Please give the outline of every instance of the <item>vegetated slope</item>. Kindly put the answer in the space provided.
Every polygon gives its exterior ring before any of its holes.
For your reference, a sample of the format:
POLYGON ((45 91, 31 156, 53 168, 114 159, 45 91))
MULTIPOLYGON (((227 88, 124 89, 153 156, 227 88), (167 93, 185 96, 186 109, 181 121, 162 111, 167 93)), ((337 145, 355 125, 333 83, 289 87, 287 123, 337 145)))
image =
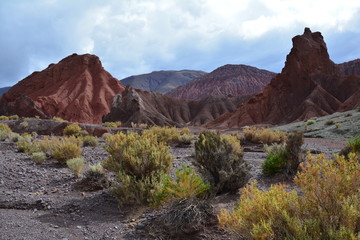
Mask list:
POLYGON ((12 87, 3 87, 5 88, 0 88, 0 97, 11 88, 12 87))
POLYGON ((159 93, 143 91, 138 89, 133 89, 132 87, 128 86, 124 92, 115 96, 110 113, 103 117, 103 121, 122 121, 124 126, 134 123, 146 123, 150 125, 171 126, 200 125, 213 120, 224 113, 236 110, 239 105, 249 99, 249 96, 221 97, 209 97, 199 101, 189 101, 173 98, 159 93))
POLYGON ((250 95, 259 92, 276 74, 268 71, 245 65, 233 65, 227 64, 209 73, 195 79, 188 83, 168 92, 167 95, 172 97, 193 100, 198 100, 210 96, 223 96, 250 95))
POLYGON ((99 58, 97 56, 88 54, 82 55, 73 54, 65 58, 56 64, 51 64, 43 71, 33 73, 15 85, 7 92, 2 97, 0 101, 0 114, 7 115, 12 114, 27 117, 39 116, 43 118, 49 118, 53 116, 57 116, 70 121, 89 123, 101 123, 102 116, 110 111, 110 105, 115 94, 121 93, 125 88, 117 79, 113 77, 103 68, 99 58))
POLYGON ((326 45, 320 32, 313 33, 306 27, 304 33, 305 34, 293 37, 293 47, 287 57, 285 65, 281 73, 277 75, 263 91, 250 99, 247 103, 242 105, 233 113, 224 115, 212 122, 206 125, 206 127, 239 127, 247 125, 264 123, 269 124, 283 124, 329 114, 339 111, 351 110, 357 106, 360 102, 360 75, 342 76, 337 67, 330 59, 328 54, 326 45))
POLYGON ((121 81, 125 86, 129 85, 135 88, 147 91, 152 91, 156 92, 165 93, 177 87, 187 83, 195 78, 196 78, 207 73, 202 71, 188 70, 183 70, 179 71, 156 71, 146 74, 131 76, 121 80, 121 81))
POLYGON ((345 75, 360 75, 360 59, 355 59, 357 60, 354 60, 346 62, 339 64, 337 64, 337 66, 339 70, 340 74, 345 75))

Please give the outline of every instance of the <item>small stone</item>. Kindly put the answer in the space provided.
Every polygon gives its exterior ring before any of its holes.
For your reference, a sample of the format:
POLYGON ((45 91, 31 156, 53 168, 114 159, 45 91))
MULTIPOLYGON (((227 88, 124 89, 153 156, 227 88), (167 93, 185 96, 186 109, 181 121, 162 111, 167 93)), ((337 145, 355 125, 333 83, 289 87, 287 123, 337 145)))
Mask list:
POLYGON ((136 226, 137 229, 144 229, 145 228, 145 224, 141 223, 138 223, 136 226))
POLYGON ((83 228, 81 226, 77 226, 78 230, 79 229, 83 228))

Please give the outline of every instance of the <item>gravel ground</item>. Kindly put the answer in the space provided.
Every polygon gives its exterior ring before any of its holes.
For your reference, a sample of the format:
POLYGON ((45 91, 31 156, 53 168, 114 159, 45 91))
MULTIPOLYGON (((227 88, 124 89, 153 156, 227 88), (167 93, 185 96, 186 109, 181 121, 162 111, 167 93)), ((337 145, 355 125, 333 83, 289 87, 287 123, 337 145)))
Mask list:
MULTIPOLYGON (((57 166, 55 161, 50 160, 42 165, 36 165, 26 154, 17 152, 15 143, 0 142, 0 233, 0 240, 25 240, 58 239, 62 240, 85 239, 147 239, 144 225, 161 212, 147 208, 138 209, 119 207, 115 199, 105 190, 90 192, 83 192, 74 189, 74 184, 79 181, 67 168, 57 166)), ((261 187, 267 189, 272 183, 283 182, 292 183, 288 180, 280 176, 270 177, 264 176, 261 172, 261 165, 265 158, 265 154, 260 145, 245 146, 245 159, 251 166, 252 179, 257 179, 261 187)), ((303 146, 304 150, 310 150, 314 152, 324 152, 328 154, 340 150, 345 144, 343 140, 312 139, 308 138, 303 146)), ((188 148, 172 148, 171 152, 174 157, 174 170, 184 165, 191 165, 191 157, 194 152, 194 147, 188 148)), ((107 154, 100 144, 95 148, 87 147, 83 148, 83 153, 86 163, 96 163, 106 158, 107 154)), ((224 207, 229 209, 233 207, 239 195, 223 195, 212 200, 212 204, 216 210, 224 207)), ((237 239, 215 228, 199 236, 199 239, 237 239)))

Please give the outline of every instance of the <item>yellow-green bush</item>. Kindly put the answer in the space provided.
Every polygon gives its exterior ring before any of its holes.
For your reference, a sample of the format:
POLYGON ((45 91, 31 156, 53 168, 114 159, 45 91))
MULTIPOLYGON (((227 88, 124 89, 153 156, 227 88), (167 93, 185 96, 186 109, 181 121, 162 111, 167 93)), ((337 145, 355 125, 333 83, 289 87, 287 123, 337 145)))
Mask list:
POLYGON ((212 195, 235 191, 246 184, 249 178, 249 173, 247 165, 243 158, 243 151, 238 140, 235 136, 227 136, 221 137, 218 132, 209 131, 205 131, 200 134, 198 139, 195 143, 195 164, 199 167, 199 171, 202 172, 211 184, 211 193, 212 195))
POLYGON ((168 175, 164 180, 162 189, 157 195, 157 205, 172 199, 178 199, 178 200, 186 198, 191 198, 204 196, 210 188, 210 185, 205 183, 203 179, 195 171, 195 170, 189 167, 184 167, 176 171, 176 179, 172 180, 168 175))
POLYGON ((85 165, 84 158, 78 157, 77 158, 73 158, 66 161, 66 163, 69 169, 73 172, 76 177, 80 177, 80 176, 84 169, 85 165))
POLYGON ((14 137, 16 134, 12 132, 12 131, 8 125, 3 123, 0 123, 0 140, 3 141, 6 139, 14 137))
POLYGON ((360 136, 355 136, 355 137, 349 140, 347 145, 350 149, 350 151, 356 153, 360 154, 360 136))
POLYGON ((295 191, 288 192, 283 185, 274 185, 267 191, 258 190, 255 182, 243 189, 241 198, 237 208, 231 213, 223 209, 218 217, 220 225, 227 230, 235 232, 244 237, 256 239, 360 239, 360 233, 360 165, 355 154, 350 153, 347 161, 344 156, 335 156, 335 160, 327 159, 324 154, 313 156, 309 155, 307 163, 301 163, 302 171, 298 173, 294 181, 300 189, 302 194, 300 195, 295 191))
POLYGON ((80 139, 82 140, 83 144, 83 146, 88 146, 95 147, 97 146, 99 141, 98 141, 97 137, 88 135, 88 136, 81 137, 80 139))
POLYGON ((172 157, 169 151, 169 147, 163 142, 158 142, 155 134, 148 134, 141 136, 136 133, 131 133, 127 135, 123 133, 120 133, 107 137, 105 149, 109 152, 109 157, 103 164, 105 168, 115 173, 118 184, 115 184, 113 191, 120 203, 129 204, 150 204, 155 202, 156 194, 161 187, 161 183, 166 175, 170 170, 172 162, 172 157))
POLYGON ((39 152, 33 148, 31 135, 21 135, 23 136, 19 136, 17 143, 17 149, 19 152, 23 152, 28 153, 39 152), (31 150, 34 149, 33 151, 31 150))
POLYGON ((26 121, 21 122, 19 125, 21 128, 27 128, 29 125, 30 124, 26 121))
POLYGON ((107 127, 116 128, 121 126, 122 125, 121 121, 117 121, 115 122, 106 122, 102 124, 103 126, 107 127))
POLYGON ((79 134, 82 130, 80 126, 76 123, 72 123, 74 124, 71 124, 65 127, 63 132, 65 136, 75 136, 79 135, 79 134))
POLYGON ((161 141, 167 143, 189 143, 189 139, 192 139, 194 135, 192 134, 188 128, 185 128, 181 130, 179 130, 174 127, 169 127, 165 126, 165 127, 154 126, 144 131, 143 131, 142 135, 144 136, 151 135, 156 135, 159 142, 161 141))
POLYGON ((52 153, 51 154, 53 158, 57 160, 61 164, 65 164, 67 160, 80 157, 82 150, 80 146, 79 142, 73 141, 71 141, 71 138, 63 138, 55 145, 51 147, 52 149, 52 153))
POLYGON ((68 121, 63 119, 59 117, 54 116, 52 119, 59 122, 68 122, 68 121))
POLYGON ((250 141, 256 143, 260 143, 267 144, 284 142, 287 138, 286 133, 276 130, 272 130, 268 128, 248 127, 243 130, 245 140, 250 141))
POLYGON ((46 159, 46 154, 43 152, 35 152, 31 154, 31 158, 36 164, 40 164, 44 163, 44 162, 46 159))

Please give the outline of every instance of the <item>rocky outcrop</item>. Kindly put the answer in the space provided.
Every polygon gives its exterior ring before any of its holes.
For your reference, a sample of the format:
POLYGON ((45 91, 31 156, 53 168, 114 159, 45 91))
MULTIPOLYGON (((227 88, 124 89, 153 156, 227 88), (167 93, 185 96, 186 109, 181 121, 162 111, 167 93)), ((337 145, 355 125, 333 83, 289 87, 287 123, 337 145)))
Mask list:
POLYGON ((176 126, 180 127, 188 125, 198 126, 211 121, 223 114, 229 112, 236 110, 239 105, 249 99, 249 96, 225 97, 220 98, 213 97, 209 97, 200 101, 189 101, 173 98, 159 93, 143 91, 128 86, 124 92, 115 96, 111 108, 111 112, 105 116, 104 115, 103 121, 121 121, 125 127, 131 125, 131 122, 136 123, 145 123, 150 125, 171 126, 176 126))
POLYGON ((357 59, 352 61, 341 63, 342 64, 337 64, 337 66, 341 75, 360 75, 360 59, 357 59))
POLYGON ((202 71, 186 70, 182 70, 180 71, 156 71, 146 74, 131 76, 126 78, 120 81, 126 86, 129 85, 136 89, 140 89, 146 91, 152 91, 161 93, 165 93, 177 87, 187 83, 196 78, 207 73, 202 71))
POLYGON ((18 83, 3 95, 0 101, 0 114, 5 115, 15 114, 25 117, 30 117, 39 116, 43 118, 49 118, 56 116, 70 121, 86 123, 101 123, 102 116, 109 112, 114 95, 122 92, 125 87, 116 79, 111 76, 102 66, 101 62, 97 56, 88 54, 82 55, 74 54, 65 58, 56 64, 51 64, 44 70, 40 72, 35 72, 18 83))
POLYGON ((356 107, 360 102, 359 94, 360 84, 360 76, 342 76, 335 64, 330 59, 328 54, 326 45, 320 32, 311 33, 310 29, 306 28, 303 35, 296 36, 292 39, 293 43, 293 47, 287 57, 285 65, 281 73, 271 80, 270 84, 266 86, 262 92, 254 96, 246 103, 240 106, 234 113, 224 115, 206 125, 206 127, 238 127, 255 124, 282 124, 330 114, 339 111, 349 110, 356 107))
POLYGON ((9 87, 3 87, 5 88, 0 88, 0 97, 7 91, 11 88, 9 87))
POLYGON ((275 73, 249 66, 243 65, 230 65, 230 64, 221 67, 209 73, 195 79, 190 82, 175 89, 167 93, 167 95, 172 97, 191 100, 199 100, 210 96, 217 97, 245 95, 250 95, 259 92, 263 87, 269 83, 272 78, 276 75, 275 73))

